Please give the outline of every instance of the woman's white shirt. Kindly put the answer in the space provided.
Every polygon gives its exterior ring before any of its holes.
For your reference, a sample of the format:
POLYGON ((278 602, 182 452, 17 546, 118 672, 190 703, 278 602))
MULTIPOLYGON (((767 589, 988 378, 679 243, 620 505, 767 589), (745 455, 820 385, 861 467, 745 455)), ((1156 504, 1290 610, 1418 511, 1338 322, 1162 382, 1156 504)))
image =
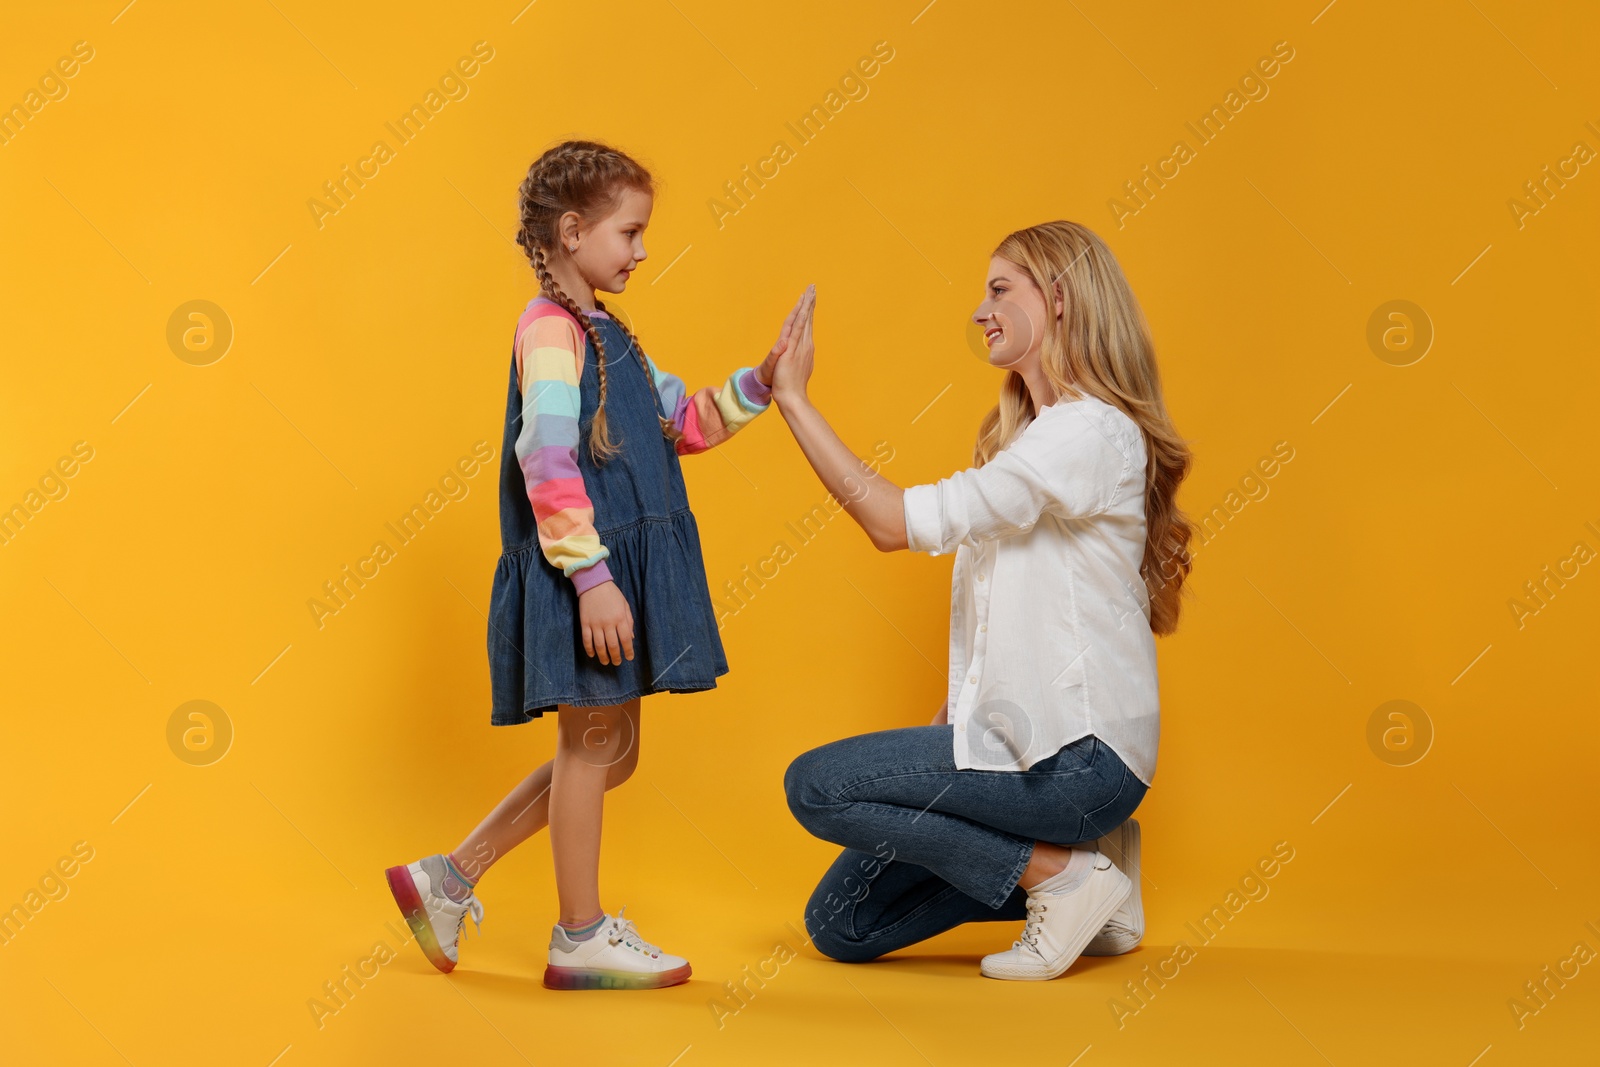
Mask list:
POLYGON ((1146 585, 1139 571, 1146 541, 1146 447, 1138 425, 1118 408, 1086 394, 1081 398, 1063 398, 1048 406, 987 463, 903 492, 908 548, 936 555, 953 550, 948 706, 957 768, 1002 771, 1023 770, 1090 733, 1100 738, 1147 787, 1154 777, 1159 731, 1157 661, 1146 585))

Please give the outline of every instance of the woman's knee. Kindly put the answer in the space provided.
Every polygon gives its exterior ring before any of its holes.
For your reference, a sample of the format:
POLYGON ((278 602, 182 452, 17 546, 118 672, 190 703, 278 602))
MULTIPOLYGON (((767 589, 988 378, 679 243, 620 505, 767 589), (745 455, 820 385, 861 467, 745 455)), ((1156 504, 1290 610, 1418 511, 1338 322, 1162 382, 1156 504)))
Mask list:
POLYGON ((813 939, 813 945, 823 954, 836 962, 853 963, 865 963, 876 959, 883 954, 862 942, 833 937, 813 939))
POLYGON ((805 917, 805 925, 813 947, 829 958, 838 962, 855 963, 868 962, 883 954, 866 942, 848 935, 842 928, 835 917, 821 918, 816 916, 817 909, 813 908, 805 917))
POLYGON ((827 765, 821 749, 813 749, 799 755, 789 764, 784 777, 784 789, 788 805, 795 818, 804 825, 808 825, 820 808, 831 800, 826 784, 827 765))

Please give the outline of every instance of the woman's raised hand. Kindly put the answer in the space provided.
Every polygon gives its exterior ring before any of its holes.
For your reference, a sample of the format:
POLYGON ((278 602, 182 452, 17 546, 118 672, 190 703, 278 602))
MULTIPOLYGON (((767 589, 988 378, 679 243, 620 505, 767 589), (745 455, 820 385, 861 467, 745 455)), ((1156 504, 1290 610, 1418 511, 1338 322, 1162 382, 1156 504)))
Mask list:
POLYGON ((784 399, 790 397, 803 397, 813 369, 814 348, 812 334, 812 324, 815 301, 815 286, 811 285, 802 295, 784 328, 784 348, 776 362, 772 384, 772 392, 781 405, 784 399))
POLYGON ((777 340, 757 371, 758 378, 769 387, 772 383, 777 363, 793 341, 806 299, 806 293, 802 293, 783 323, 777 340))

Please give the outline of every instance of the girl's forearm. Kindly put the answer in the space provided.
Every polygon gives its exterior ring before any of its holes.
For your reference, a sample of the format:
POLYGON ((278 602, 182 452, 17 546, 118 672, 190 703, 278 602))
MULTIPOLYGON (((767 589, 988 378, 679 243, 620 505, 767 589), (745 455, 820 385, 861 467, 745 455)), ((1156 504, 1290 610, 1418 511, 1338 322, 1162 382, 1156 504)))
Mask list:
POLYGON ((824 485, 868 535, 875 547, 886 552, 907 548, 902 489, 874 471, 845 445, 808 396, 774 396, 778 408, 807 459, 824 485))

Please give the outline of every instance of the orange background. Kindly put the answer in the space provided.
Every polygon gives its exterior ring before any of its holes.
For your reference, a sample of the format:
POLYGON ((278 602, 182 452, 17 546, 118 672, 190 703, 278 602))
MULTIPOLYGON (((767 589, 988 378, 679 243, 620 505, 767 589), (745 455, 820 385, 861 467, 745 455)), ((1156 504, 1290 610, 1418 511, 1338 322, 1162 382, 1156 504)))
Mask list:
POLYGON ((1561 1063, 1594 1048, 1600 977, 1583 966, 1519 1024, 1508 1002, 1582 945, 1600 952, 1593 769, 1599 484, 1583 432, 1592 402, 1597 178, 1590 161, 1519 220, 1511 205, 1544 170, 1600 145, 1594 14, 1571 5, 1235 5, 995 4, 476 3, 411 9, 110 2, 11 12, 0 40, 0 103, 19 102, 82 40, 93 53, 0 149, 5 341, 0 506, 40 504, 0 547, 6 627, 0 907, 56 891, 0 950, 8 1059, 61 1063, 549 1063, 964 1063, 1038 1052, 1060 1063, 1561 1063), (1010 230, 1059 217, 1086 222, 1110 242, 1150 318, 1172 414, 1198 457, 1179 502, 1197 520, 1217 507, 1179 633, 1160 642, 1164 732, 1155 786, 1143 806, 1148 932, 1142 949, 1038 984, 983 981, 976 959, 1010 943, 1012 924, 975 924, 866 967, 826 962, 797 935, 803 902, 836 849, 803 833, 784 805, 782 771, 799 752, 845 734, 926 722, 942 701, 950 558, 878 554, 842 513, 803 548, 786 529, 825 497, 774 410, 721 450, 685 462, 714 596, 786 540, 797 553, 723 628, 732 671, 712 693, 647 699, 640 773, 607 798, 602 900, 695 967, 690 984, 644 995, 556 994, 538 984, 556 901, 544 837, 511 854, 481 886, 487 922, 447 979, 408 945, 320 1024, 307 1004, 400 927, 382 869, 451 846, 553 747, 553 721, 491 729, 483 615, 499 547, 495 478, 512 329, 535 284, 513 236, 516 186, 539 151, 567 136, 601 137, 637 155, 662 179, 643 269, 619 301, 657 362, 699 387, 758 360, 804 285, 819 286, 817 402, 859 454, 887 441, 889 479, 919 485, 961 468, 1000 383, 966 332, 992 248, 1010 230), (306 604, 482 440, 495 459, 320 630, 306 604), (192 299, 216 304, 234 333, 225 355, 197 367, 168 343, 168 320, 192 299), (1206 945, 1187 929, 1281 841, 1294 858, 1206 945), (493 54, 408 144, 385 131, 481 40, 493 54), (168 724, 192 700, 215 704, 233 736, 220 760, 192 766, 168 724), (1209 144, 1187 130, 1281 42, 1294 53, 1209 144), (882 41, 894 52, 806 145, 786 131, 882 41), (1369 743, 1369 719, 1390 700, 1411 701, 1433 736, 1424 755, 1369 743), (1434 336, 1423 358, 1368 343, 1373 313, 1399 299, 1434 336), (1108 203, 1183 138, 1194 155, 1121 226, 1108 203), (711 201, 783 138, 795 149, 769 182, 719 226, 711 201), (318 221, 307 204, 384 138, 395 151, 339 211, 318 221), (1119 1027, 1110 1002, 1182 943, 1195 957, 1119 1027), (1550 565, 1571 576, 1520 622, 1510 603, 1550 565), (723 987, 785 959, 736 1015, 715 1010, 723 987), (1294 453, 1270 480, 1248 476, 1281 441, 1294 453))

